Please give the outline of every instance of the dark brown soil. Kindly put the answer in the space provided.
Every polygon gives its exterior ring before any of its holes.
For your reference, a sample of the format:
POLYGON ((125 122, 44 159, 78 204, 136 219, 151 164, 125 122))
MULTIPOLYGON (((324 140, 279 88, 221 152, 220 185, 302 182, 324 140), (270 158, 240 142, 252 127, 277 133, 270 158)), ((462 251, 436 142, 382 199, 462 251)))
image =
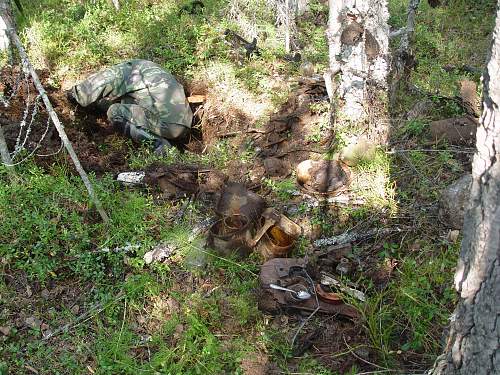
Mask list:
MULTIPOLYGON (((21 141, 26 138, 25 146, 26 154, 35 153, 35 162, 43 167, 49 168, 55 161, 64 158, 72 165, 68 155, 62 148, 58 133, 51 121, 46 137, 42 135, 46 132, 48 115, 41 100, 38 101, 36 114, 30 127, 37 92, 31 80, 25 78, 18 68, 7 67, 0 70, 0 87, 3 91, 5 99, 12 95, 8 107, 1 106, 1 120, 9 150, 14 150, 18 136, 21 141), (27 110, 25 127, 20 133, 20 124, 24 117, 27 110)), ((63 91, 52 87, 48 82, 48 72, 40 71, 38 73, 53 106, 78 156, 81 163, 85 169, 98 175, 108 172, 116 173, 127 169, 126 157, 128 150, 126 140, 115 132, 105 119, 103 114, 86 111, 69 102, 63 91)), ((22 154, 13 161, 16 162, 22 161, 22 154)))

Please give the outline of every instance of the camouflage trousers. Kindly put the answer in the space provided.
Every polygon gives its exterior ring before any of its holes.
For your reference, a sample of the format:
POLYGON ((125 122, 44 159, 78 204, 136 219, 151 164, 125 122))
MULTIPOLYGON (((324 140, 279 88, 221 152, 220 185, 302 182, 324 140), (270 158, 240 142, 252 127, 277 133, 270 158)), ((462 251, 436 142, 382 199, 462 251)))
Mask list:
POLYGON ((171 140, 181 138, 188 133, 189 128, 181 125, 164 123, 158 115, 145 109, 138 105, 134 104, 128 104, 116 103, 111 105, 110 105, 107 111, 107 116, 110 122, 121 131, 135 140, 140 140, 138 136, 134 136, 138 132, 134 128, 146 130, 157 136, 171 140))
POLYGON ((136 140, 144 140, 144 130, 155 136, 170 139, 177 139, 183 137, 190 129, 192 117, 192 113, 186 100, 182 86, 177 82, 173 76, 154 63, 143 60, 131 60, 111 67, 90 76, 71 90, 73 98, 81 105, 85 107, 95 105, 102 110, 106 110, 109 121, 119 130, 136 140))

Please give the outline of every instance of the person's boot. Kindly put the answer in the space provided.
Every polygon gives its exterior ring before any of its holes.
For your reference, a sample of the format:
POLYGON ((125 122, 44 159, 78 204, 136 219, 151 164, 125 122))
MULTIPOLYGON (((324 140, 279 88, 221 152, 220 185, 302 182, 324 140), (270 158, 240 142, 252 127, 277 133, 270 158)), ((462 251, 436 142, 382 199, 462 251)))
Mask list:
POLYGON ((72 88, 70 89, 65 90, 65 95, 67 99, 70 103, 74 105, 78 105, 79 104, 74 96, 73 90, 72 88))
POLYGON ((113 122, 113 126, 121 132, 132 139, 138 142, 146 142, 153 143, 154 149, 155 154, 162 155, 171 145, 166 139, 159 137, 143 129, 129 123, 117 122, 113 122))
POLYGON ((166 139, 162 138, 158 138, 155 142, 154 147, 154 153, 161 156, 162 155, 169 149, 172 147, 170 143, 166 139))

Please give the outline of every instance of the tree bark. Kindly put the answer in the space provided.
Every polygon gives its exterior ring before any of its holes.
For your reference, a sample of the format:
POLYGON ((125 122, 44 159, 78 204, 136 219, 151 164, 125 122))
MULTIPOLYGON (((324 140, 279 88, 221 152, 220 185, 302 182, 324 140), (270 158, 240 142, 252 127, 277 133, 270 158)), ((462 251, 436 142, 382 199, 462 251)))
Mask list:
MULTIPOLYGON (((404 76, 407 69, 413 62, 414 57, 412 51, 414 36, 416 13, 421 0, 409 0, 407 15, 407 26, 400 30, 401 34, 400 46, 395 53, 392 69, 392 80, 391 84, 390 97, 393 104, 397 97, 397 92, 401 81, 404 76)), ((407 79, 402 81, 407 82, 407 79)), ((394 37, 397 36, 395 32, 394 37)))
POLYGON ((110 0, 112 5, 115 7, 116 11, 119 11, 120 9, 120 7, 119 0, 110 0))
MULTIPOLYGON (((10 42, 9 35, 7 31, 7 26, 6 17, 9 17, 11 13, 10 5, 8 0, 0 0, 0 51, 3 51, 7 49, 10 51, 10 42)), ((0 123, 0 155, 3 165, 12 165, 12 160, 5 139, 3 129, 0 123)))
POLYGON ((438 358, 434 367, 428 374, 475 374, 500 374, 500 326, 499 322, 500 310, 499 298, 500 294, 500 161, 500 3, 499 0, 490 59, 484 77, 483 112, 480 125, 477 131, 477 150, 472 164, 473 181, 469 206, 464 222, 462 246, 455 278, 455 287, 459 294, 459 301, 451 320, 450 330, 444 354, 438 358))
MULTIPOLYGON (((327 91, 336 91, 336 95, 332 94, 331 99, 336 96, 340 108, 340 118, 356 123, 379 123, 388 124, 380 117, 386 117, 386 105, 384 95, 377 95, 381 92, 387 93, 387 78, 389 70, 389 33, 387 0, 368 0, 364 1, 346 0, 329 0, 329 18, 327 36, 329 48, 329 71, 325 75, 325 83, 333 88, 327 91), (339 79, 335 79, 336 84, 332 84, 333 76, 340 73, 339 79), (376 110, 377 116, 373 115, 376 110)), ((369 134, 375 128, 370 126, 368 130, 369 134)), ((387 138, 385 133, 381 138, 387 138)))
POLYGON ((0 52, 7 51, 10 65, 13 63, 13 56, 11 48, 11 44, 9 34, 7 30, 7 24, 15 25, 12 15, 12 11, 9 0, 0 0, 0 52))

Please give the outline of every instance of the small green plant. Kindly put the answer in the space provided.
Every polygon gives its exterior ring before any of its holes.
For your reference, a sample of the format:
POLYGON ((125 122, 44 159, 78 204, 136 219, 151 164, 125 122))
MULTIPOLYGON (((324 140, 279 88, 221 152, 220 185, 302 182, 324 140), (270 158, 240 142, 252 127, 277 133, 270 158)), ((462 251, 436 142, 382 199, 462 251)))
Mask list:
POLYGON ((295 191, 297 191, 297 187, 296 183, 294 179, 274 180, 270 178, 267 178, 263 180, 264 185, 272 190, 281 200, 285 201, 291 199, 295 191))
POLYGON ((411 120, 406 124, 405 129, 406 133, 412 136, 419 136, 424 133, 424 131, 428 128, 428 124, 427 123, 423 121, 418 119, 413 119, 415 120, 411 120))

